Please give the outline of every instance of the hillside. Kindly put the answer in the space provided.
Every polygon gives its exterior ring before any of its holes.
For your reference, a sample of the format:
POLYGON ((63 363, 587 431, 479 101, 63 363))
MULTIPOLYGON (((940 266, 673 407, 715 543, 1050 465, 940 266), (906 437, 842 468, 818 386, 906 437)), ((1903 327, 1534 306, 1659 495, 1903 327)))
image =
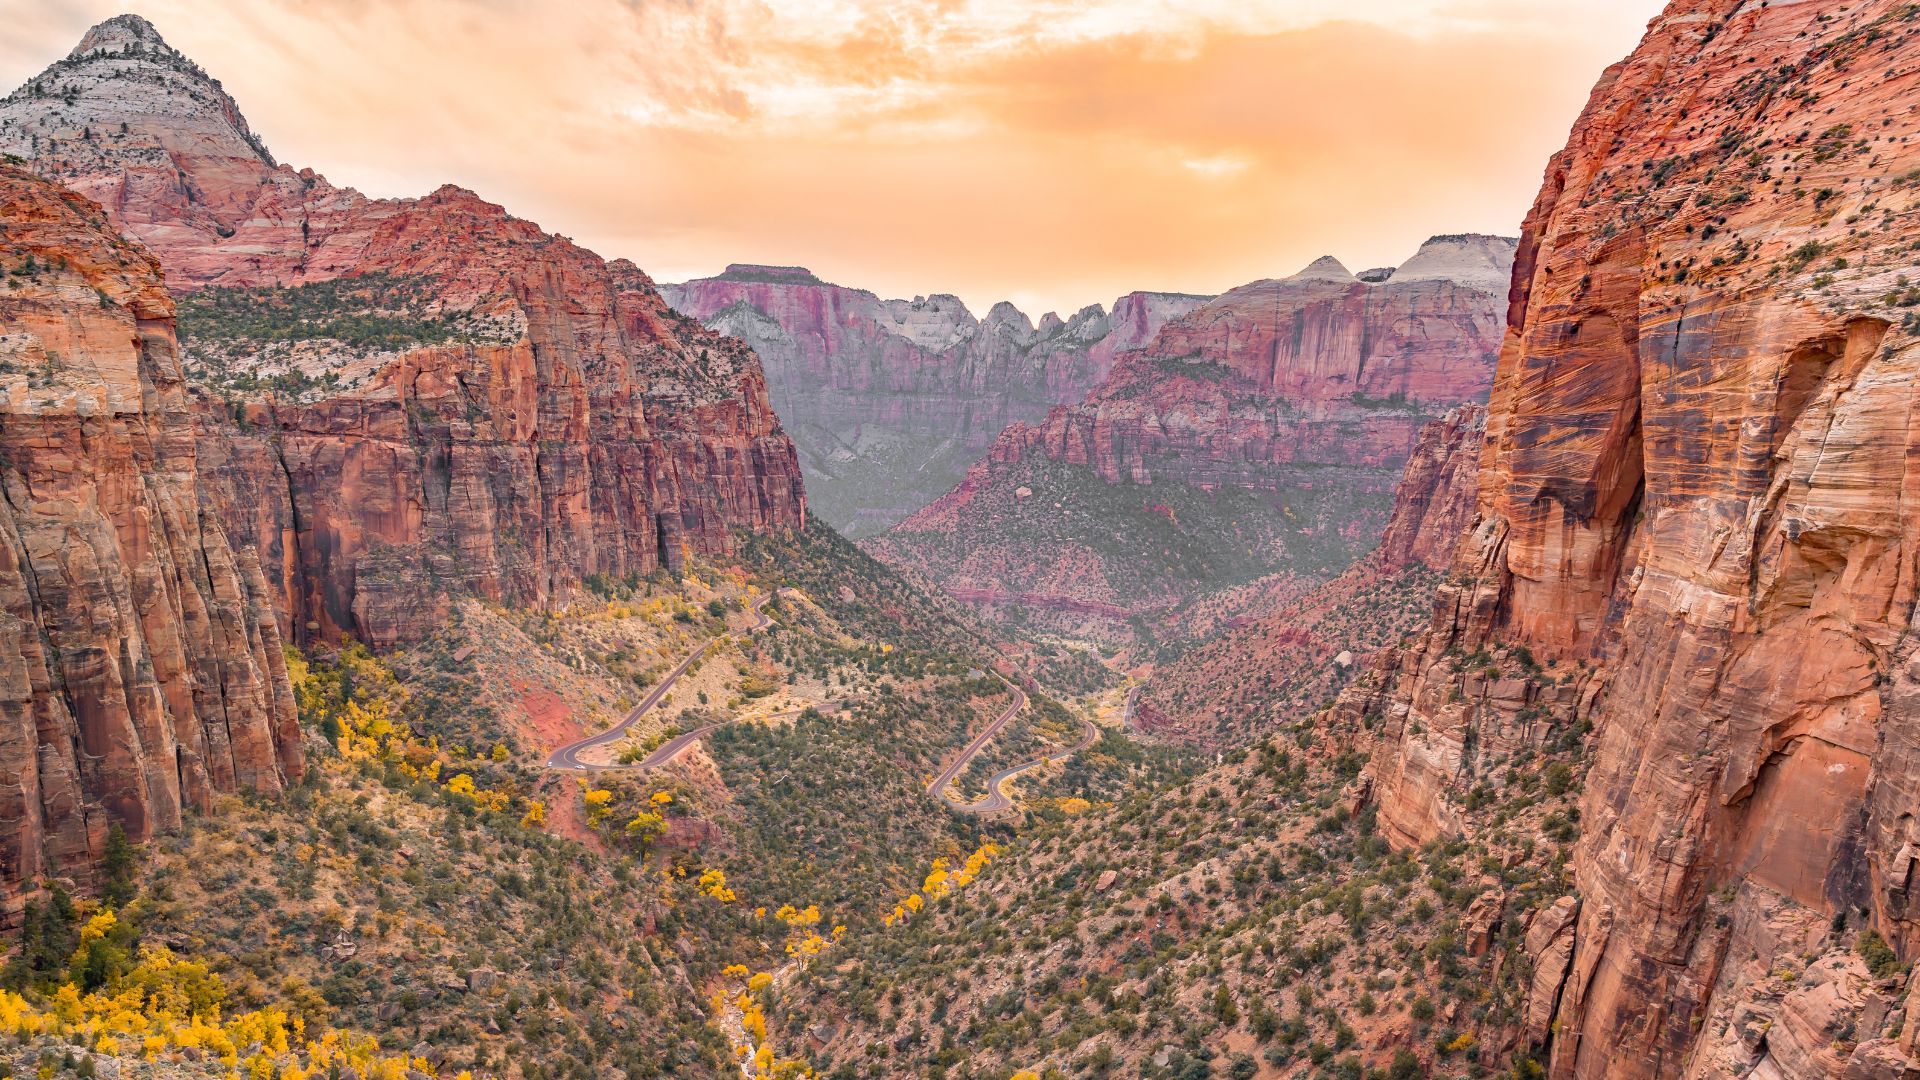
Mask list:
POLYGON ((1514 240, 1437 236, 1400 267, 1352 275, 1331 258, 1184 309, 1042 322, 841 290, 795 268, 741 266, 675 294, 716 326, 779 346, 826 439, 869 424, 896 433, 853 448, 846 495, 906 462, 868 450, 966 440, 1099 372, 1085 399, 1006 426, 957 485, 881 536, 851 542, 811 513, 772 385, 749 346, 672 309, 650 281, 458 189, 377 201, 276 163, 221 87, 135 15, 113 17, 0 106, 0 900, 0 1076, 250 1080, 1708 1080, 1913 1080, 1920 1075, 1920 513, 1920 284, 1920 5, 1892 0, 1672 0, 1631 55, 1602 74, 1514 240))

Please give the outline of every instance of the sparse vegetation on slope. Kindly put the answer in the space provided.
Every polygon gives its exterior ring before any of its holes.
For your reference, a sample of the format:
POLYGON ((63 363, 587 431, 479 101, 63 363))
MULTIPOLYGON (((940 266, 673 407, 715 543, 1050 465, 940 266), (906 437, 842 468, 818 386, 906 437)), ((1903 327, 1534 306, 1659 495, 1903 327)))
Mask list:
POLYGON ((1493 767, 1467 837, 1395 852, 1373 826, 1373 810, 1355 796, 1366 730, 1328 714, 1296 724, 1183 785, 1131 795, 1109 809, 1059 817, 1017 840, 976 890, 895 933, 857 939, 834 969, 813 969, 784 1008, 782 1023, 826 1022, 839 1030, 824 1059, 834 1080, 910 1076, 1003 1080, 1012 1075, 1172 1078, 1230 1077, 1482 1075, 1528 1061, 1519 1041, 1530 969, 1520 943, 1529 913, 1548 907, 1567 891, 1566 860, 1579 828, 1574 803, 1581 759, 1577 732, 1493 767))

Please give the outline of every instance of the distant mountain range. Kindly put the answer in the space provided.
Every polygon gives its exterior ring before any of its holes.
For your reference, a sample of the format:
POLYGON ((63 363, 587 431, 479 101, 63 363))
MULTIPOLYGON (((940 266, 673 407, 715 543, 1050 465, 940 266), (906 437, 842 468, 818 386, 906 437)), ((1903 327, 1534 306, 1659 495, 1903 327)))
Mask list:
POLYGON ((673 308, 754 347, 767 375, 770 397, 799 449, 812 507, 849 537, 876 534, 913 514, 955 485, 1009 423, 1039 421, 1053 406, 1078 402, 1107 375, 1118 355, 1147 345, 1166 321, 1192 310, 1208 297, 1138 291, 1117 299, 1110 311, 1094 304, 1065 319, 1049 312, 1036 323, 1009 303, 996 304, 982 320, 951 294, 884 301, 871 292, 825 283, 803 268, 735 264, 717 277, 660 286, 673 308))

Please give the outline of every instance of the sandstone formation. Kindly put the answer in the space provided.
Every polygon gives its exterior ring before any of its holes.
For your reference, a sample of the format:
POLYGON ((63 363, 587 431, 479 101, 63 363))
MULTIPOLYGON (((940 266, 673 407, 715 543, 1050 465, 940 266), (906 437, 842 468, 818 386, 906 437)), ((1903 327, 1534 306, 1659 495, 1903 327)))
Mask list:
POLYGON ((1314 712, 1356 675, 1375 651, 1396 643, 1424 627, 1436 576, 1450 564, 1456 542, 1475 513, 1486 413, 1482 406, 1462 406, 1425 427, 1408 462, 1378 548, 1334 579, 1303 590, 1255 617, 1234 619, 1224 631, 1156 669, 1136 704, 1135 725, 1167 740, 1215 747, 1241 743, 1314 712))
POLYGON ((1419 565, 1441 572, 1450 566, 1459 539, 1474 520, 1479 488, 1479 461, 1484 448, 1487 414, 1483 406, 1462 406, 1425 427, 1407 461, 1395 495, 1393 510, 1381 540, 1378 558, 1383 568, 1393 573, 1419 565))
MULTIPOLYGON (((1042 424, 1012 428, 995 443, 990 459, 1003 463, 1036 453, 1090 467, 1110 483, 1173 480, 1203 486, 1272 487, 1286 466, 1333 466, 1368 470, 1390 492, 1425 423, 1435 413, 1486 396, 1500 336, 1504 289, 1492 287, 1493 274, 1511 265, 1512 241, 1493 237, 1436 237, 1407 266, 1453 264, 1434 252, 1477 252, 1488 269, 1455 280, 1415 271, 1374 285, 1354 278, 1328 257, 1292 277, 1245 285, 1166 325, 1146 351, 1125 357, 1108 380, 1081 406, 1054 409, 1042 424)), ((931 509, 922 521, 954 509, 951 504, 931 509)))
POLYGON ((422 199, 375 200, 274 162, 220 87, 134 15, 97 25, 71 54, 0 103, 0 148, 27 159, 34 170, 100 200, 116 223, 153 250, 193 314, 189 370, 211 392, 201 412, 203 449, 230 532, 256 545, 285 628, 301 639, 347 632, 382 646, 417 634, 442 612, 450 589, 533 605, 567 593, 587 576, 645 573, 695 552, 730 551, 732 530, 802 526, 805 505, 796 455, 767 400, 763 375, 750 350, 673 314, 640 269, 601 258, 459 188, 445 187, 422 199))
MULTIPOLYGON (((1492 237, 1446 236, 1433 238, 1404 267, 1379 282, 1357 279, 1329 257, 1288 278, 1244 285, 1164 325, 1148 349, 1120 356, 1106 380, 1083 403, 1052 409, 1043 422, 1009 427, 961 484, 875 542, 874 550, 964 596, 1023 595, 1027 605, 1099 601, 1138 616, 1166 609, 1199 592, 1281 570, 1330 578, 1376 545, 1404 466, 1430 419, 1487 394, 1501 331, 1513 241, 1492 237), (1109 484, 1149 512, 1139 516, 1093 513, 1076 529, 1061 529, 1048 516, 1069 510, 1074 490, 1109 484), (1202 565, 1185 572, 1176 550, 1142 580, 1124 582, 1116 560, 1166 553, 1182 544, 1236 550, 1234 566, 1202 565), (1173 513, 1176 536, 1161 542, 1144 533, 1156 507, 1173 513), (1008 497, 1016 487, 1033 488, 1036 469, 1048 475, 1049 492, 1026 500, 1008 497), (1253 506, 1216 498, 1224 492, 1255 496, 1253 506)), ((1406 544, 1433 549, 1435 543, 1409 536, 1406 544)))
POLYGON ((1526 221, 1490 413, 1476 524, 1465 534, 1427 637, 1381 663, 1378 686, 1351 691, 1342 708, 1382 721, 1370 769, 1382 831, 1403 846, 1478 827, 1466 809, 1471 788, 1507 783, 1506 765, 1551 740, 1592 729, 1574 870, 1580 902, 1569 934, 1541 934, 1529 1041, 1553 1077, 1757 1076, 1894 1078, 1915 1075, 1913 999, 1898 972, 1875 981, 1859 968, 1879 939, 1908 961, 1919 951, 1920 662, 1916 661, 1915 375, 1920 369, 1912 254, 1919 231, 1920 7, 1884 0, 1855 3, 1675 0, 1629 59, 1604 75, 1526 221))
POLYGON ((179 823, 184 808, 208 809, 217 792, 276 792, 303 772, 300 741, 270 589, 250 546, 230 544, 196 460, 196 439, 174 335, 173 304, 154 258, 120 236, 97 205, 13 166, 0 166, 0 547, 0 924, 16 924, 34 878, 57 871, 83 883, 115 822, 136 842, 179 823))
POLYGON ((871 292, 827 284, 803 268, 735 265, 719 276, 660 288, 673 308, 752 346, 765 367, 772 402, 796 440, 815 510, 849 536, 876 534, 918 510, 952 487, 1010 423, 1039 421, 1052 406, 1077 403, 1104 378, 1120 353, 1146 346, 1164 323, 1201 305, 1208 297, 1138 291, 1116 300, 1111 313, 1095 304, 1064 320, 1049 312, 1037 325, 1010 303, 996 304, 982 320, 951 294, 883 301, 871 292))

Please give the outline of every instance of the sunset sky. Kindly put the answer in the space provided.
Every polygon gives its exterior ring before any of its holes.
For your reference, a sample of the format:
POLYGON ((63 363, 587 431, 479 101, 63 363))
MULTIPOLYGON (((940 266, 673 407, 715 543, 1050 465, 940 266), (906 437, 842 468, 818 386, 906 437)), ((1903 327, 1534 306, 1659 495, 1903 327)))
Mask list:
POLYGON ((734 260, 806 265, 825 278, 894 296, 956 291, 980 312, 996 299, 1065 312, 1139 288, 1208 292, 1291 271, 1328 252, 1355 269, 1401 262, 1430 233, 1513 232, 1596 78, 1636 43, 1658 0, 574 0, 156 0, 138 5, 82 0, 0 0, 0 83, 11 89, 69 50, 91 22, 134 9, 226 85, 278 158, 375 195, 417 195, 451 180, 612 257, 630 257, 663 281, 713 273, 734 260))

